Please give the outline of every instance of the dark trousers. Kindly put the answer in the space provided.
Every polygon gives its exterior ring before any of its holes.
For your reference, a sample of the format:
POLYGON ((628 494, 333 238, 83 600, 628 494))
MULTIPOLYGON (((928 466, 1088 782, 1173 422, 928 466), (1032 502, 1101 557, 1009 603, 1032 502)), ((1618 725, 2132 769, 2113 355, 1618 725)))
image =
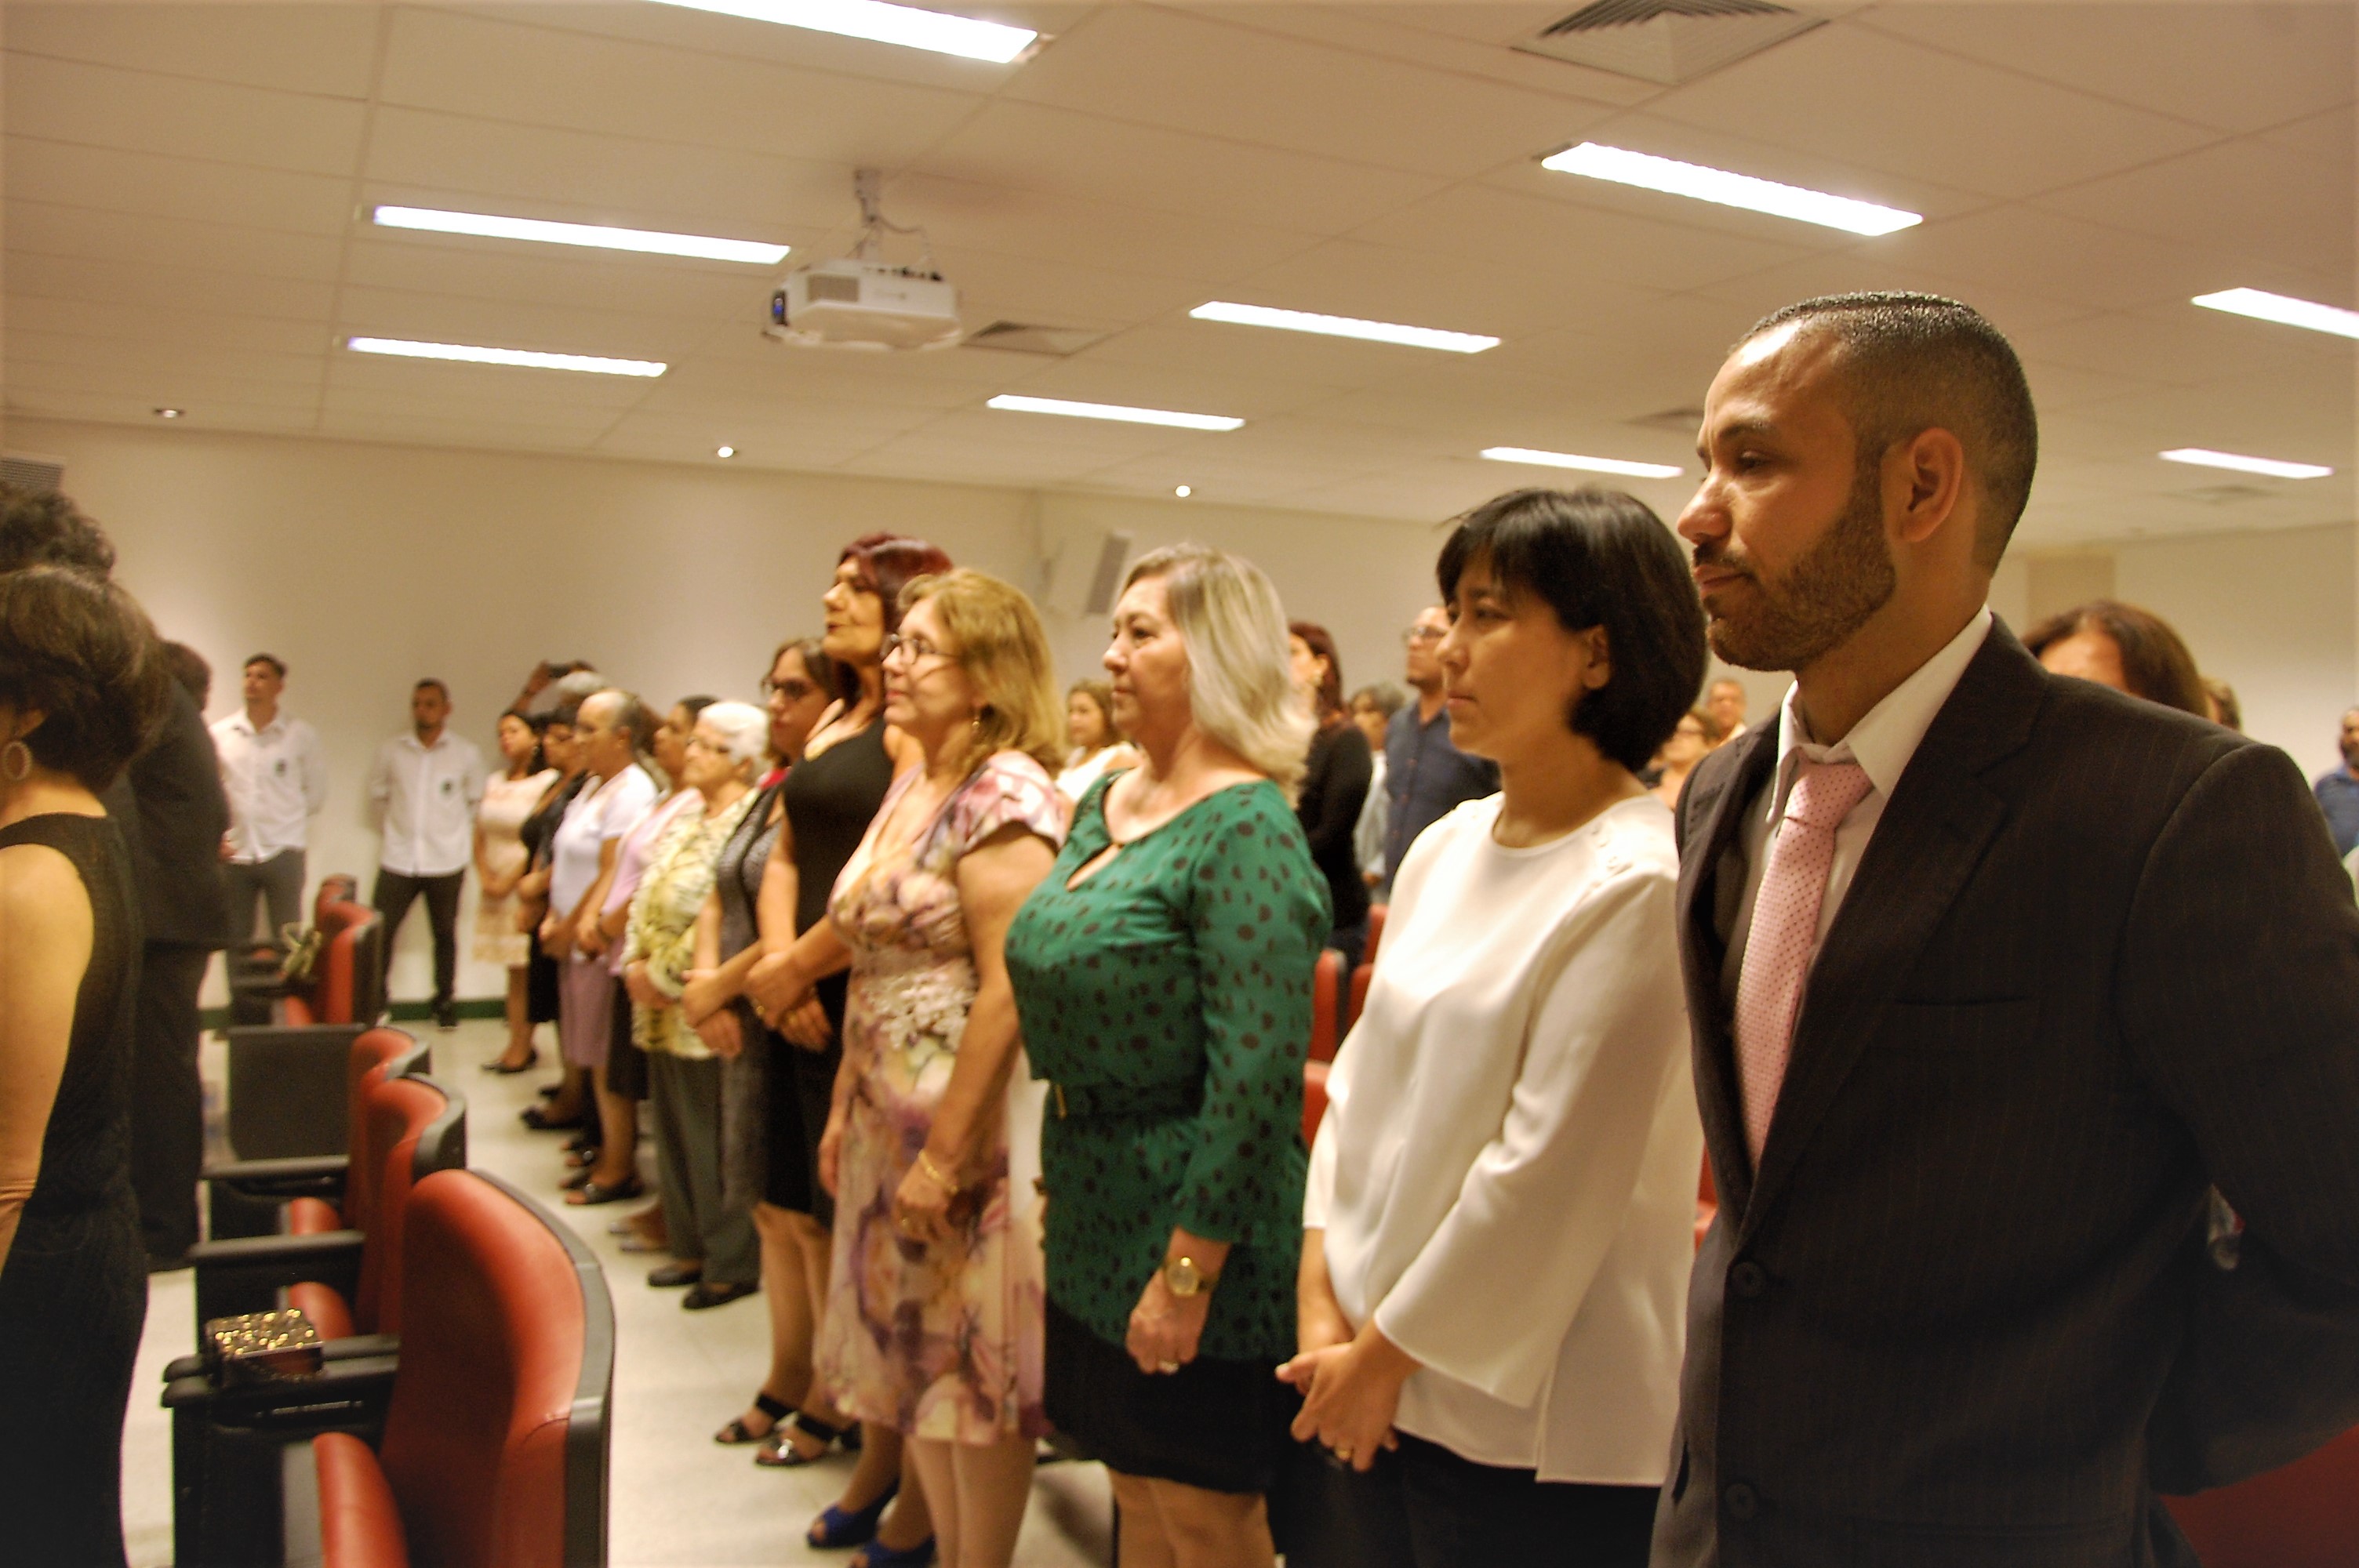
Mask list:
POLYGON ((257 902, 266 908, 267 924, 264 935, 276 940, 288 925, 306 924, 301 902, 306 880, 306 855, 302 849, 288 849, 264 860, 250 863, 228 862, 222 867, 225 895, 230 910, 234 940, 241 944, 253 937, 257 902))
POLYGON ((432 935, 434 959, 433 1005, 438 1011, 452 1004, 456 959, 456 920, 464 870, 440 876, 418 877, 379 869, 372 900, 386 923, 386 948, 388 957, 412 902, 423 893, 432 935))
POLYGON ((1290 1474, 1288 1568, 1647 1568, 1658 1487, 1538 1482, 1533 1471, 1479 1465, 1427 1441, 1402 1433, 1397 1451, 1382 1454, 1366 1474, 1355 1474, 1313 1445, 1304 1445, 1290 1474))
POLYGON ((197 1191, 202 1159, 202 1097, 199 1071, 199 992, 211 954, 205 947, 152 941, 145 945, 136 1002, 131 1105, 131 1173, 146 1248, 152 1260, 178 1260, 199 1239, 197 1191))

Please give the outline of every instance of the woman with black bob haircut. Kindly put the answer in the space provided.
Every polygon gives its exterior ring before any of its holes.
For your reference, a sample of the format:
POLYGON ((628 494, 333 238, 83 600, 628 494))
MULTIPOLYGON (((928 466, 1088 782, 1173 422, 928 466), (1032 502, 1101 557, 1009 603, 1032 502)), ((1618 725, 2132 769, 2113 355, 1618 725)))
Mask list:
POLYGON ((1618 492, 1532 491, 1503 495, 1462 518, 1441 553, 1438 578, 1452 622, 1439 652, 1454 746, 1499 765, 1501 793, 1462 805, 1418 837, 1400 866, 1364 1011, 1338 1054, 1311 1158, 1298 1293, 1299 1353, 1278 1374, 1305 1393, 1294 1436, 1323 1445, 1330 1458, 1305 1465, 1309 1514, 1288 1568, 1454 1568, 1543 1562, 1590 1568, 1643 1568, 1675 1413, 1701 1141, 1673 915, 1679 867, 1669 811, 1635 776, 1695 698, 1705 667, 1704 618, 1680 546, 1647 507, 1618 492))
POLYGON ((142 932, 124 843, 98 797, 145 744, 163 715, 169 676, 147 618, 122 589, 97 577, 46 565, 0 574, 0 1509, 13 1562, 124 1563, 120 1508, 121 1433, 147 1302, 147 1257, 130 1177, 128 1088, 142 932))

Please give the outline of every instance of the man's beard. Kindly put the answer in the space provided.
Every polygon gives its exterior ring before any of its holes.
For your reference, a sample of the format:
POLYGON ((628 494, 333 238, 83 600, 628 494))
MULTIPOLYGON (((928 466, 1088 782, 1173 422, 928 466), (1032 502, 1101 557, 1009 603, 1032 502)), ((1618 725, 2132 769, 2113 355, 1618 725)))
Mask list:
POLYGON ((1897 578, 1883 537, 1879 466, 1862 464, 1843 513, 1824 536, 1774 585, 1744 563, 1734 562, 1723 552, 1708 557, 1699 549, 1698 562, 1737 566, 1756 590, 1756 601, 1746 607, 1743 622, 1723 612, 1712 612, 1707 629, 1713 653, 1728 664, 1755 670, 1802 670, 1847 639, 1891 599, 1897 578))

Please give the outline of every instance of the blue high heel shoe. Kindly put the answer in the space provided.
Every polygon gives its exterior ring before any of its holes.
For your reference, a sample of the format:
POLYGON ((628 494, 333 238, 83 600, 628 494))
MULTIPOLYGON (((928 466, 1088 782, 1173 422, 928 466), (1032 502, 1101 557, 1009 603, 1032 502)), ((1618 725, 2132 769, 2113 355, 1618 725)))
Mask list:
MULTIPOLYGON (((863 1545, 874 1540, 883 1515, 898 1491, 897 1479, 868 1505, 859 1510, 847 1510, 831 1503, 810 1527, 806 1539, 810 1547, 821 1550, 837 1550, 863 1545)), ((884 1568, 898 1568, 898 1557, 884 1568)), ((930 1551, 930 1538, 926 1548, 930 1551)))
POLYGON ((846 1568, 928 1568, 935 1562, 935 1539, 929 1537, 905 1551, 896 1552, 872 1541, 851 1562, 846 1568))

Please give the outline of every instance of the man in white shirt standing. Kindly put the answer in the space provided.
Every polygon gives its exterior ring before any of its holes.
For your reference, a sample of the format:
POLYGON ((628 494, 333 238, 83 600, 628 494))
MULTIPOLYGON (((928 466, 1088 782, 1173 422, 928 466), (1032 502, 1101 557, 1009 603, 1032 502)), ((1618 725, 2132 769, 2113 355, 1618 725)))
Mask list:
POLYGON ((256 901, 265 903, 271 935, 301 919, 309 818, 321 811, 329 794, 326 769, 317 732, 310 725, 279 711, 288 667, 277 656, 264 652, 248 658, 243 669, 244 709, 211 726, 231 811, 231 827, 223 841, 223 879, 230 908, 234 940, 253 935, 256 901))
POLYGON ((385 920, 389 949, 415 898, 425 895, 434 949, 433 1017, 440 1029, 455 1029, 456 918, 464 871, 472 853, 474 813, 483 793, 484 773, 481 753, 473 743, 446 730, 451 702, 442 681, 429 676, 418 682, 412 695, 413 732, 386 741, 377 752, 368 789, 381 833, 380 864, 373 901, 385 920))

